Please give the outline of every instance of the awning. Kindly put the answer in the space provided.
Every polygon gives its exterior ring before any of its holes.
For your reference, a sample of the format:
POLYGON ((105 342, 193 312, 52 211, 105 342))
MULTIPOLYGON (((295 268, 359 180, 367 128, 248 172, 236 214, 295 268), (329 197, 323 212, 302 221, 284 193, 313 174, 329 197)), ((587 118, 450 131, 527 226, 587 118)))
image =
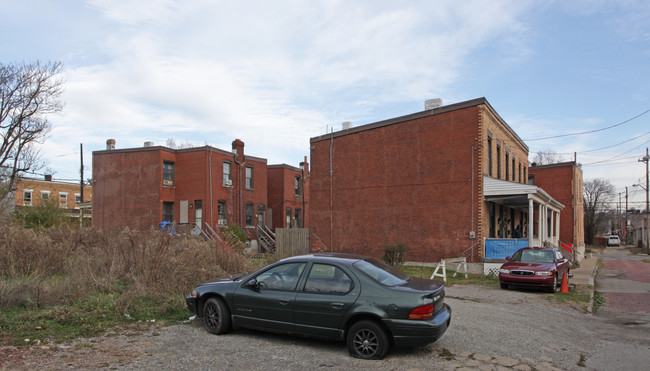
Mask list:
POLYGON ((485 200, 504 205, 508 207, 528 211, 529 199, 533 199, 534 202, 547 205, 550 208, 558 212, 566 207, 553 198, 545 191, 541 188, 534 185, 523 184, 519 183, 495 179, 488 176, 483 176, 483 194, 485 200))

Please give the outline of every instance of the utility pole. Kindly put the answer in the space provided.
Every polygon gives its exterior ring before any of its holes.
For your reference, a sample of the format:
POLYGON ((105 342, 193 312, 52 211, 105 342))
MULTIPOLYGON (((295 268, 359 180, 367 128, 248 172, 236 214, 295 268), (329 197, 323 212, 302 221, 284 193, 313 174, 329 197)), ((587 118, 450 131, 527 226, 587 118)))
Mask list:
POLYGON ((646 231, 645 232, 646 250, 650 255, 650 245, 649 241, 650 237, 648 234, 650 226, 650 211, 649 192, 649 187, 648 163, 650 159, 650 155, 648 153, 648 148, 646 148, 646 152, 645 156, 638 160, 638 162, 645 162, 646 166, 646 184, 645 188, 646 192, 646 221, 645 226, 646 231))
POLYGON ((628 188, 626 185, 626 194, 625 201, 626 199, 625 216, 625 240, 626 246, 629 242, 628 241, 628 188))

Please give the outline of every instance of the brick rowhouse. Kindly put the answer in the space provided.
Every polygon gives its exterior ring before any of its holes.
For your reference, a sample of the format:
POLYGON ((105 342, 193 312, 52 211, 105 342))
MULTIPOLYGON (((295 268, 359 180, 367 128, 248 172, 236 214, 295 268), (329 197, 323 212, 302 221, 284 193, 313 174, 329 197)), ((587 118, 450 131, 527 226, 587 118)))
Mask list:
POLYGON ((583 259, 585 250, 584 235, 584 210, 583 187, 583 173, 581 169, 575 161, 543 165, 530 164, 529 172, 529 177, 532 183, 544 189, 552 196, 565 206, 562 215, 559 234, 561 242, 571 244, 579 262, 583 259))
POLYGON ((208 146, 184 149, 173 149, 162 146, 149 146, 125 149, 114 149, 115 141, 107 140, 107 150, 93 152, 93 212, 93 226, 99 228, 114 228, 126 226, 134 228, 151 228, 166 219, 181 224, 197 224, 204 227, 206 222, 212 229, 234 223, 245 228, 250 238, 254 238, 257 223, 265 220, 267 200, 267 159, 244 155, 244 143, 238 139, 232 142, 232 152, 208 146))
MULTIPOLYGON (((465 256, 474 261, 480 261, 484 238, 502 233, 510 234, 515 225, 497 230, 490 217, 505 220, 506 208, 499 205, 495 209, 483 199, 483 176, 526 184, 528 148, 483 97, 469 101, 436 108, 409 115, 330 133, 311 139, 310 242, 312 251, 327 251, 361 253, 381 258, 386 246, 401 243, 408 246, 407 260, 433 262, 445 258, 465 256)), ((513 219, 521 216, 519 210, 513 219)))

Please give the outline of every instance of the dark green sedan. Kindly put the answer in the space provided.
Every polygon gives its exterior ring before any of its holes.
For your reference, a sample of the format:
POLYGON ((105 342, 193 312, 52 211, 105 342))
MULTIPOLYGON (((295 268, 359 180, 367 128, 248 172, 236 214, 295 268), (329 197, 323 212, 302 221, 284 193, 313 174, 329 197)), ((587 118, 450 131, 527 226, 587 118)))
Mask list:
POLYGON ((189 310, 203 319, 206 329, 213 334, 222 334, 238 327, 324 338, 345 340, 350 354, 355 357, 366 359, 382 359, 387 353, 391 345, 416 347, 432 343, 442 336, 451 323, 451 309, 444 301, 444 283, 437 281, 412 277, 378 260, 358 255, 329 253, 297 256, 281 260, 256 272, 219 278, 199 285, 186 300, 189 310))

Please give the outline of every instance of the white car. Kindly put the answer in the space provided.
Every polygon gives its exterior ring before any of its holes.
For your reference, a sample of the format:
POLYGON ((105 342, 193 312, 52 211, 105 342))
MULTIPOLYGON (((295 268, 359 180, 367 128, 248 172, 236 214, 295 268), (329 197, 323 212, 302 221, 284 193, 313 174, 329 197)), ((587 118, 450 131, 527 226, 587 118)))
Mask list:
POLYGON ((619 236, 615 235, 612 235, 608 237, 607 242, 607 246, 620 246, 620 241, 619 236))

